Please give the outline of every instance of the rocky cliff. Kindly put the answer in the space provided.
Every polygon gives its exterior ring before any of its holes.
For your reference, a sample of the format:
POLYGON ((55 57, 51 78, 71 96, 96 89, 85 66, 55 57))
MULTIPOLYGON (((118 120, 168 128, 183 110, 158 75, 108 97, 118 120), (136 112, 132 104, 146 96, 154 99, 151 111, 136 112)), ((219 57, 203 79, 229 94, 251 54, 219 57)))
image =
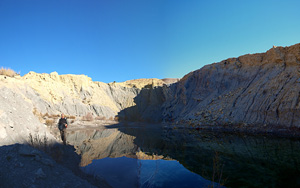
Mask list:
POLYGON ((27 140, 29 134, 35 135, 37 134, 42 135, 49 134, 49 139, 53 139, 43 123, 45 123, 45 116, 53 116, 62 113, 75 117, 78 119, 89 113, 93 114, 94 118, 98 116, 100 118, 112 119, 117 116, 122 120, 129 120, 134 121, 138 120, 157 121, 161 121, 161 106, 165 99, 163 93, 167 86, 177 80, 167 79, 165 81, 158 79, 142 79, 132 80, 120 83, 111 83, 93 82, 92 79, 84 75, 59 75, 55 72, 48 74, 41 74, 30 72, 24 76, 8 77, 0 74, 0 131, 1 145, 16 143, 22 143, 27 140))
POLYGON ((42 113, 58 113, 62 112, 70 115, 81 116, 91 112, 96 116, 115 117, 119 111, 136 105, 134 98, 144 89, 150 89, 157 86, 162 86, 164 82, 158 79, 141 79, 128 81, 121 83, 110 83, 108 84, 100 82, 93 82, 92 79, 84 75, 59 75, 55 72, 50 74, 39 74, 31 72, 22 77, 22 81, 35 91, 36 96, 32 97, 31 100, 40 100, 35 103, 38 110, 42 113))
POLYGON ((30 101, 25 95, 30 96, 34 94, 34 90, 30 89, 25 85, 15 82, 15 84, 9 83, 11 78, 6 78, 6 79, 2 76, 0 79, 0 141, 0 146, 12 144, 17 143, 23 143, 29 141, 29 135, 32 135, 34 138, 37 134, 38 136, 47 138, 48 143, 52 143, 56 142, 53 136, 49 132, 45 125, 41 123, 37 117, 33 113, 34 105, 34 101, 30 101))
POLYGON ((293 126, 300 127, 300 43, 289 47, 274 47, 265 53, 251 54, 244 55, 236 58, 232 58, 216 63, 208 65, 185 76, 177 83, 172 85, 169 92, 170 94, 163 106, 164 110, 163 115, 165 120, 183 120, 193 125, 240 125, 249 126, 253 125, 258 126, 278 126, 291 127, 293 126))
POLYGON ((186 123, 196 126, 203 125, 242 125, 250 127, 270 126, 299 127, 300 119, 300 65, 300 43, 289 47, 274 47, 265 53, 243 55, 237 58, 231 58, 218 63, 211 64, 188 74, 179 81, 175 79, 140 79, 117 83, 109 83, 95 82, 90 78, 84 75, 59 75, 55 72, 50 74, 39 74, 31 72, 23 76, 7 77, 0 74, 0 131, 1 145, 24 142, 30 134, 49 134, 49 139, 55 140, 49 133, 43 121, 39 116, 63 113, 78 117, 91 113, 96 117, 113 118, 117 116, 122 120, 137 121, 168 121, 186 123))

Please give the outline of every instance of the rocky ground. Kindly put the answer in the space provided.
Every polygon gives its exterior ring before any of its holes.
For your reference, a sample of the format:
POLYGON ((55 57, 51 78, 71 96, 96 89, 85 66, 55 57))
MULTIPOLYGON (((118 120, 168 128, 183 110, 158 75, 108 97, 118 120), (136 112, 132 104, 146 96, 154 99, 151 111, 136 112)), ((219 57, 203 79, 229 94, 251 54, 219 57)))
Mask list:
POLYGON ((52 188, 61 187, 109 187, 105 182, 105 180, 89 177, 81 172, 78 167, 80 157, 75 154, 71 146, 62 146, 58 145, 52 146, 51 151, 48 151, 49 154, 27 145, 16 144, 14 145, 4 146, 0 147, 0 160, 1 164, 0 173, 0 187, 32 187, 30 188, 39 187, 54 187, 52 188), (52 154, 52 157, 48 156, 52 154))

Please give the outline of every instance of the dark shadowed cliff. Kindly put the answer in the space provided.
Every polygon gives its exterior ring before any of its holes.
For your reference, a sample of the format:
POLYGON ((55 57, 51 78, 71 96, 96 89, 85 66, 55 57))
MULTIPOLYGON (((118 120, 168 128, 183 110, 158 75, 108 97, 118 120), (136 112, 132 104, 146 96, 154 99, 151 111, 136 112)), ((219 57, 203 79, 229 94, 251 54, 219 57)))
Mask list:
POLYGON ((228 124, 249 126, 253 125, 260 126, 283 126, 288 127, 300 125, 300 60, 300 43, 289 47, 274 47, 265 53, 251 54, 241 56, 237 58, 231 58, 218 63, 211 64, 188 74, 181 79, 178 83, 174 84, 170 87, 169 96, 163 106, 164 109, 163 116, 165 120, 183 120, 193 125, 221 125, 228 124))

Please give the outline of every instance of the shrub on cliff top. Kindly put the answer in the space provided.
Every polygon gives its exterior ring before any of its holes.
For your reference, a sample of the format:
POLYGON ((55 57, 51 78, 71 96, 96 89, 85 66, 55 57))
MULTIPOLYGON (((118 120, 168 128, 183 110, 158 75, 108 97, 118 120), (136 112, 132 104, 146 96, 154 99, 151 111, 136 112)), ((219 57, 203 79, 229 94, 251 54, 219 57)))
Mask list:
POLYGON ((0 75, 5 75, 6 76, 13 77, 17 75, 18 75, 15 71, 9 68, 5 68, 1 67, 0 71, 0 75))

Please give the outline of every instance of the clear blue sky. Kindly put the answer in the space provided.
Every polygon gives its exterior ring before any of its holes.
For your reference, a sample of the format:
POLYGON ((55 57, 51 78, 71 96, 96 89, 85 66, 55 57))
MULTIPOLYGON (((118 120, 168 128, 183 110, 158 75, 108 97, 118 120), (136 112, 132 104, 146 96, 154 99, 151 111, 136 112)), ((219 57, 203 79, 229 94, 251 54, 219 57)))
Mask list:
POLYGON ((40 73, 48 73, 56 71, 60 74, 84 74, 90 76, 95 81, 110 82, 141 78, 163 78, 167 77, 180 78, 191 71, 198 69, 207 64, 221 61, 230 57, 235 57, 249 53, 263 52, 269 49, 274 45, 281 46, 289 46, 300 42, 300 1, 296 0, 275 1, 261 0, 242 1, 238 0, 190 0, 186 1, 182 0, 0 0, 0 66, 9 67, 24 74, 33 71, 40 73))

